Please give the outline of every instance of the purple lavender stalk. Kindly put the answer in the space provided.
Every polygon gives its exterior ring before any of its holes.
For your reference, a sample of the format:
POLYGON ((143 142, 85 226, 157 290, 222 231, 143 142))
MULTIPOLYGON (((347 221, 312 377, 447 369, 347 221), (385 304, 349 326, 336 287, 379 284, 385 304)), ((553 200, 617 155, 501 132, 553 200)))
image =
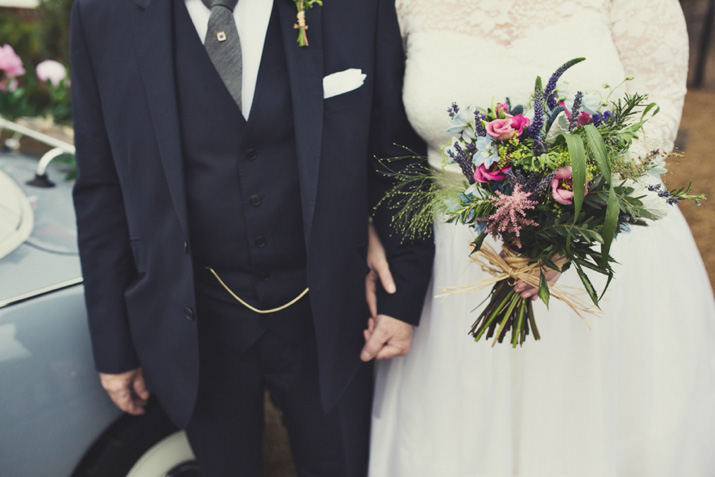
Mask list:
POLYGON ((475 171, 470 157, 462 148, 459 143, 454 143, 453 148, 457 151, 456 154, 451 150, 447 150, 447 154, 459 165, 463 173, 468 180, 469 184, 473 184, 475 182, 474 175, 475 171))
POLYGON ((481 137, 487 136, 487 132, 482 122, 483 117, 480 111, 478 110, 477 109, 474 113, 475 121, 475 130, 478 136, 481 137))
POLYGON ((554 109, 557 105, 557 99, 554 94, 558 81, 565 71, 571 67, 585 60, 584 56, 579 58, 576 58, 569 61, 556 70, 549 80, 544 92, 544 96, 547 101, 547 105, 549 109, 554 109))
POLYGON ((544 99, 544 92, 542 86, 542 81, 540 77, 537 77, 535 86, 534 105, 534 117, 526 136, 533 138, 533 152, 534 156, 539 156, 547 151, 546 145, 542 134, 542 130, 545 122, 544 99))
POLYGON ((583 93, 580 91, 578 91, 575 97, 572 109, 570 113, 569 122, 569 133, 573 132, 573 131, 578 125, 579 120, 581 112, 581 108, 583 97, 583 93))

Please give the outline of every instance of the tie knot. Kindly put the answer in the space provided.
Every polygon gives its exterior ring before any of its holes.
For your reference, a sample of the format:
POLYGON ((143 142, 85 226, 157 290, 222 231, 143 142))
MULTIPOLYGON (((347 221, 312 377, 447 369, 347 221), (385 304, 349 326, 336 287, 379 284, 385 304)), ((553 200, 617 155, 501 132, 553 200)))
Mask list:
POLYGON ((217 6, 221 6, 226 8, 233 12, 237 4, 238 0, 201 0, 210 10, 217 6))

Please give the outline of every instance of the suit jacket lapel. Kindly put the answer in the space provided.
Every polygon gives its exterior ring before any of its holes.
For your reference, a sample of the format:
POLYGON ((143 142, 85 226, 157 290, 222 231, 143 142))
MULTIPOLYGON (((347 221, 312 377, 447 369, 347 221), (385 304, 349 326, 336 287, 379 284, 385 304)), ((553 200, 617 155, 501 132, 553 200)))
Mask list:
POLYGON ((295 127, 297 153, 299 166, 302 206, 305 228, 306 242, 309 243, 317 193, 323 124, 323 47, 321 23, 321 7, 316 7, 308 10, 306 17, 309 28, 308 32, 309 46, 300 48, 297 43, 298 32, 293 27, 296 21, 296 9, 293 1, 283 0, 274 0, 278 6, 281 23, 281 30, 288 68, 295 127))
POLYGON ((138 7, 133 24, 133 29, 136 53, 157 141, 160 157, 174 206, 184 231, 188 236, 188 226, 179 121, 175 83, 174 59, 172 33, 172 9, 171 0, 135 0, 138 7))

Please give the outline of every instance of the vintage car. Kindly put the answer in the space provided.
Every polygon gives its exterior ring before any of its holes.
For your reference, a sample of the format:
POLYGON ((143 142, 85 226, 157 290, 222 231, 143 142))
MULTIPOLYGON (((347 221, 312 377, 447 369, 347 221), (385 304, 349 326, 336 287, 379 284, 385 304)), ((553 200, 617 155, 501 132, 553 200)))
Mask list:
POLYGON ((199 475, 185 436, 170 423, 157 403, 151 402, 144 416, 134 417, 123 414, 113 405, 100 385, 93 363, 83 295, 83 286, 76 242, 75 220, 71 197, 72 182, 65 180, 66 172, 60 165, 48 164, 56 155, 73 151, 73 147, 0 118, 0 129, 16 131, 55 147, 40 160, 12 152, 0 152, 0 475, 11 477, 40 477, 81 476, 186 477, 199 475))

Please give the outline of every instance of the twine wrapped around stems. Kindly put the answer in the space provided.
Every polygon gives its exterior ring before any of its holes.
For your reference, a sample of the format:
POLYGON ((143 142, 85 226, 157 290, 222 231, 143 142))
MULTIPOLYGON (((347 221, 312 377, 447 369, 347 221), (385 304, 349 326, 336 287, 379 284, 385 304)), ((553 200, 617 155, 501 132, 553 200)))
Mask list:
MULTIPOLYGON (((530 286, 539 288, 541 272, 549 268, 540 261, 534 262, 527 257, 518 253, 503 245, 502 255, 487 244, 483 243, 479 251, 471 255, 471 259, 492 277, 474 282, 464 286, 452 287, 442 287, 443 293, 435 297, 442 298, 454 295, 472 294, 507 279, 510 286, 514 286, 517 282, 522 281, 530 286)), ((590 314, 596 316, 600 316, 600 310, 594 309, 576 295, 579 290, 566 291, 566 287, 549 286, 550 296, 563 302, 571 308, 585 322, 589 329, 593 329, 584 314, 590 314)), ((552 261, 560 269, 569 261, 565 258, 556 258, 552 261)))

